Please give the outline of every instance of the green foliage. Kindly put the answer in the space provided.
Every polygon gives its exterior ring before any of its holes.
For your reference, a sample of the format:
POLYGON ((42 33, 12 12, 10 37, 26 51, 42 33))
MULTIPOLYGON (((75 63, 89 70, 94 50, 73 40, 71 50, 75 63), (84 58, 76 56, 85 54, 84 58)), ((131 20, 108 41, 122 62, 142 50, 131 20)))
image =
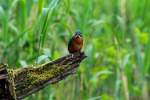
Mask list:
POLYGON ((48 60, 53 60, 61 56, 68 54, 67 47, 67 43, 75 30, 80 29, 84 38, 84 45, 83 49, 88 57, 80 66, 80 67, 76 74, 57 84, 47 87, 38 93, 36 93, 24 100, 100 100, 98 99, 107 100, 132 100, 139 99, 143 100, 150 97, 148 96, 150 89, 149 83, 150 73, 150 37, 150 15, 149 11, 150 7, 150 1, 148 0, 84 0, 0 0, 0 62, 7 63, 12 66, 19 66, 24 67, 29 64, 46 62, 48 60))

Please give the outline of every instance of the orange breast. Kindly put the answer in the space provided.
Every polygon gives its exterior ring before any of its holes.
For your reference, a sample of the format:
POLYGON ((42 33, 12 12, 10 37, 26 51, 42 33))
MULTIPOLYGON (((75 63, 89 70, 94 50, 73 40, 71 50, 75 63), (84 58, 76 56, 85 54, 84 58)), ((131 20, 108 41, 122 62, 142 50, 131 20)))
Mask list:
POLYGON ((83 44, 83 40, 82 37, 78 36, 75 38, 75 42, 78 44, 83 44))
POLYGON ((74 38, 69 48, 68 48, 70 53, 80 52, 82 48, 83 44, 83 39, 80 37, 78 36, 74 38))

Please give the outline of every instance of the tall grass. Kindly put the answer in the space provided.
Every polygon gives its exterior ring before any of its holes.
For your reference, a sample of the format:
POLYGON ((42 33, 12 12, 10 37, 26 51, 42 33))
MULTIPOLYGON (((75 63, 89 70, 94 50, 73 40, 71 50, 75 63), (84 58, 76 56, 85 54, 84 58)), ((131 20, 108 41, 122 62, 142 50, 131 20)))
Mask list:
POLYGON ((30 96, 25 100, 101 100, 148 100, 150 91, 149 81, 150 73, 150 37, 150 15, 149 11, 150 7, 150 0, 144 0, 143 1, 137 0, 99 0, 31 0, 0 0, 0 63, 8 63, 12 68, 17 67, 25 67, 29 64, 38 64, 46 62, 48 60, 53 60, 64 55, 68 54, 67 45, 69 39, 75 30, 80 29, 84 38, 84 47, 83 49, 88 57, 80 66, 76 74, 66 79, 55 85, 48 86, 41 91, 30 96))

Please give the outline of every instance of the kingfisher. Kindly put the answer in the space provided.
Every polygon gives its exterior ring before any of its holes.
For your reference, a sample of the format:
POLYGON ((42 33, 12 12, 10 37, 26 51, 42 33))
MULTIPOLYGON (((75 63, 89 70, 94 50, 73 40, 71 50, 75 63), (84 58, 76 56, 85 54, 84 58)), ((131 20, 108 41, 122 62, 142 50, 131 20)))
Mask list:
POLYGON ((75 32, 73 36, 70 40, 68 44, 68 50, 70 54, 77 53, 77 52, 81 52, 81 50, 83 46, 83 38, 80 31, 79 30, 75 32))

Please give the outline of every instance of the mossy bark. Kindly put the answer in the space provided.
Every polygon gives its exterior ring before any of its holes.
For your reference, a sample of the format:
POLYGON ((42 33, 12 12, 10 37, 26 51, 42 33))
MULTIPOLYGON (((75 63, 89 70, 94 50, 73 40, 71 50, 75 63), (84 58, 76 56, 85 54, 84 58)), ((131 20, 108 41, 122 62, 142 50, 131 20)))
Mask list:
POLYGON ((13 96, 10 94, 9 87, 9 83, 7 79, 8 79, 8 75, 6 67, 8 66, 4 64, 0 64, 0 100, 13 100, 13 96))
MULTIPOLYGON (((71 54, 60 58, 54 61, 46 63, 41 65, 36 66, 28 66, 27 68, 23 68, 14 70, 12 69, 7 69, 7 71, 4 66, 3 70, 5 69, 5 74, 4 74, 0 74, 0 78, 3 77, 3 81, 5 80, 4 84, 8 85, 8 87, 7 91, 9 91, 10 97, 16 100, 21 99, 41 89, 47 85, 49 84, 53 84, 63 79, 67 76, 74 73, 72 72, 76 71, 75 70, 79 65, 82 60, 86 57, 84 54, 85 53, 78 53, 74 54, 71 54), (3 75, 4 75, 6 76, 4 77, 3 75)), ((2 84, 1 79, 0 80, 0 84, 2 84)), ((2 67, 1 69, 0 67, 0 72, 1 72, 2 67)), ((2 88, 1 86, 0 89, 2 88)), ((1 94, 1 89, 0 92, 1 94)))

